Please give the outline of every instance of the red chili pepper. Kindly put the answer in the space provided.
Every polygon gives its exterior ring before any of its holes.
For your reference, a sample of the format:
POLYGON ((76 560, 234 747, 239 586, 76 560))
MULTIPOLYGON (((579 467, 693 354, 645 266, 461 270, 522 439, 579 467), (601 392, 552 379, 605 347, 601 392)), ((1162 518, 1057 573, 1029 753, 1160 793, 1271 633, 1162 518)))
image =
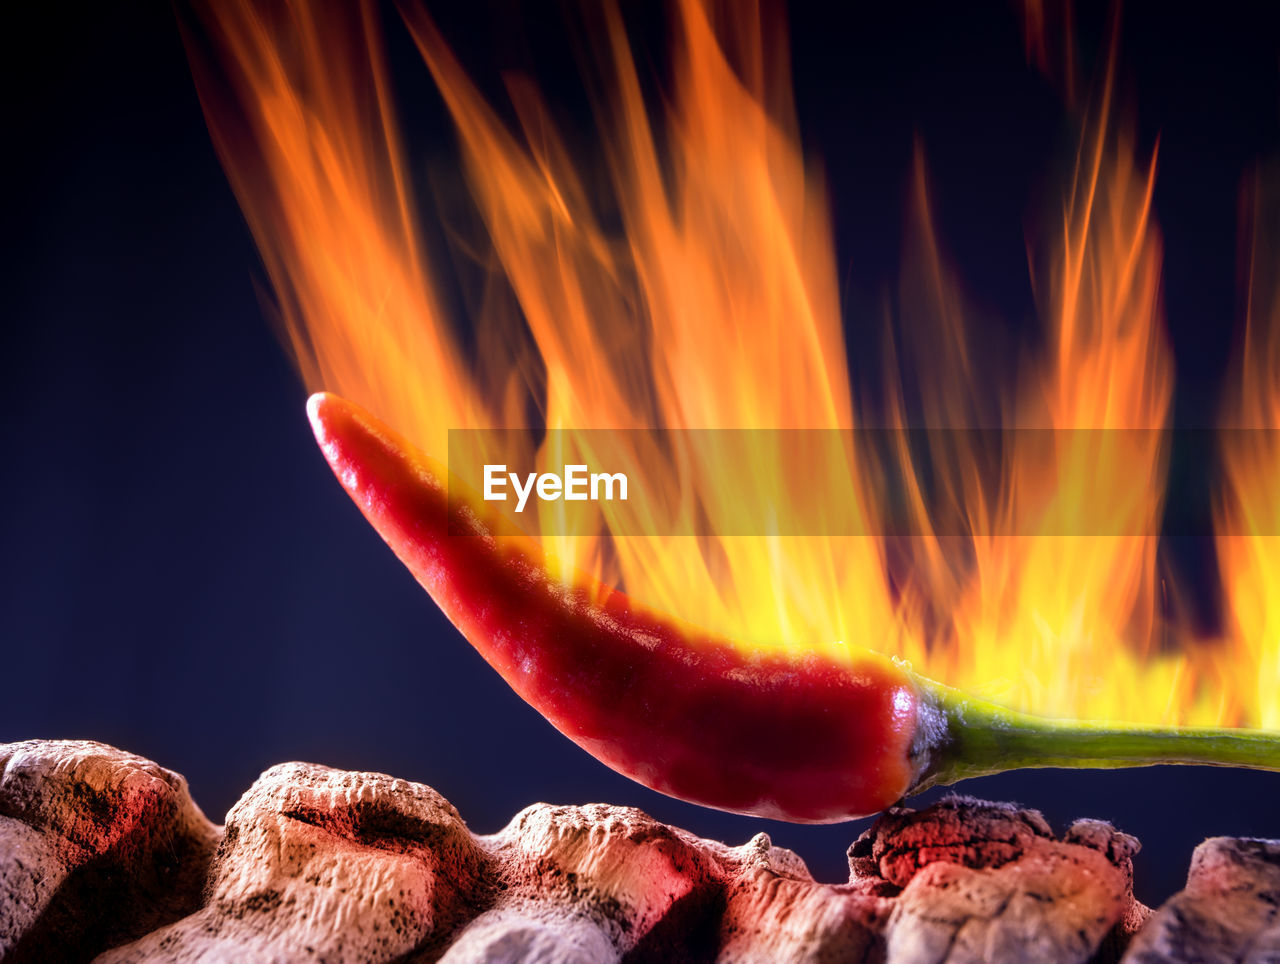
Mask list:
POLYGON ((882 656, 866 651, 841 664, 815 655, 757 654, 644 609, 624 595, 585 580, 568 590, 548 574, 537 546, 527 540, 495 539, 471 508, 449 504, 445 470, 349 401, 319 393, 307 405, 315 434, 332 469, 366 517, 466 638, 520 695, 567 736, 607 765, 655 790, 710 807, 797 822, 835 822, 880 811, 915 789, 1018 766, 1131 766, 1159 762, 1195 762, 1280 769, 1280 736, 1247 730, 1175 730, 1050 722, 1003 710, 927 681, 882 656))

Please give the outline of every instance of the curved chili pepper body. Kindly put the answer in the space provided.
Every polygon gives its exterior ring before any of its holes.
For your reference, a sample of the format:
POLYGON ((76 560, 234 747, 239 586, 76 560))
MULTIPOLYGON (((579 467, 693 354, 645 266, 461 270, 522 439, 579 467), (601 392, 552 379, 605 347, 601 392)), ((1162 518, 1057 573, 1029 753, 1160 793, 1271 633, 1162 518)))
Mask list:
POLYGON ((448 497, 445 471, 352 403, 320 393, 307 404, 313 427, 330 466, 360 509, 466 638, 520 695, 566 735, 608 766, 660 792, 718 809, 798 822, 834 822, 874 813, 913 791, 1019 767, 1119 768, 1164 763, 1192 763, 1280 770, 1280 733, 1245 729, 1149 727, 1121 723, 1047 720, 1012 711, 927 680, 879 655, 863 651, 842 664, 810 654, 754 653, 639 607, 624 595, 583 577, 570 589, 552 577, 538 546, 529 539, 496 538, 476 506, 448 497))
POLYGON ((445 471, 353 404, 332 395, 318 394, 307 405, 314 431, 330 466, 360 509, 459 630, 518 693, 569 738, 615 770, 662 793, 720 809, 797 822, 834 822, 877 812, 904 796, 920 774, 912 759, 922 699, 911 675, 887 659, 867 651, 842 664, 811 655, 752 653, 645 610, 626 597, 584 580, 570 590, 551 577, 537 548, 527 540, 495 539, 472 508, 449 505, 445 471))

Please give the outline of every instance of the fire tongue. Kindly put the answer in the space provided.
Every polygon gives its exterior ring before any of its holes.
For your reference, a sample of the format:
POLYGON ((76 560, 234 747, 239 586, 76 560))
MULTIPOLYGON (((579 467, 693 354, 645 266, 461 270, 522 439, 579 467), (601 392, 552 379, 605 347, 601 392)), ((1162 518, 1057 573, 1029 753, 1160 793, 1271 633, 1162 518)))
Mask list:
POLYGON ((1020 766, 1122 767, 1164 762, 1196 762, 1280 770, 1280 734, 1220 729, 1176 730, 1047 721, 1013 713, 935 684, 868 650, 839 663, 817 655, 749 650, 643 609, 623 594, 581 576, 569 588, 551 576, 552 563, 531 540, 495 534, 478 504, 450 503, 445 470, 352 403, 322 392, 307 403, 312 426, 330 467, 366 517, 465 637, 520 695, 569 738, 612 768, 660 792, 710 807, 797 822, 834 822, 880 811, 914 789, 1020 766))

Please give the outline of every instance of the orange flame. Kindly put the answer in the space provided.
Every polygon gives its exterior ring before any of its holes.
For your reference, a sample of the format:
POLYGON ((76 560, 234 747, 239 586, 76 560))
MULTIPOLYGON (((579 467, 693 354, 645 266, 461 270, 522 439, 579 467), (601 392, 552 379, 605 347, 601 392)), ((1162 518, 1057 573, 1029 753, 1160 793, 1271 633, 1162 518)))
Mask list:
MULTIPOLYGON (((862 426, 848 379, 832 234, 821 179, 801 152, 785 63, 764 45, 760 16, 724 15, 696 0, 678 0, 674 83, 660 120, 654 121, 615 4, 599 9, 602 161, 595 167, 570 148, 530 80, 508 79, 513 128, 483 98, 423 13, 405 16, 457 128, 471 198, 484 229, 464 242, 490 276, 467 339, 447 319, 439 258, 429 264, 414 222, 415 203, 401 150, 377 25, 368 11, 341 23, 304 2, 270 15, 245 2, 212 5, 206 17, 223 73, 196 65, 210 126, 279 298, 285 329, 309 386, 345 394, 442 458, 449 428, 566 429, 535 454, 541 466, 580 460, 625 472, 648 497, 643 505, 607 503, 570 530, 560 502, 540 505, 536 531, 565 568, 587 570, 648 604, 753 647, 787 646, 839 655, 855 645, 900 655, 932 677, 1038 713, 1161 722, 1277 723, 1276 647, 1163 645, 1154 535, 1162 512, 1166 422, 1173 378, 1161 311, 1159 233, 1151 214, 1155 159, 1142 163, 1112 117, 1110 72, 1082 144, 1057 231, 1038 254, 1045 343, 997 399, 996 428, 1149 429, 1137 446, 1100 432, 1054 432, 1049 450, 1012 431, 992 476, 981 455, 942 433, 931 455, 955 470, 946 500, 971 534, 945 537, 906 446, 897 451, 918 536, 899 546, 877 534, 891 492, 851 430, 843 458, 789 466, 764 442, 731 467, 696 448, 638 432, 575 434, 588 429, 792 428, 853 430, 862 426), (743 536, 742 506, 801 499, 823 506, 840 536, 743 536), (707 519, 714 537, 616 535, 672 530, 672 519, 707 519), (1063 536, 1086 513, 1113 535, 1063 536), (1248 695, 1240 662, 1272 670, 1248 695)), ((979 375, 962 300, 939 249, 920 160, 915 203, 925 336, 948 348, 922 383, 929 426, 960 429, 976 423, 970 398, 979 375)), ((1260 565, 1255 547, 1232 557, 1228 581, 1240 638, 1275 640, 1277 615, 1260 601, 1280 592, 1275 561, 1260 565)), ((1275 454, 1234 453, 1229 513, 1265 506, 1262 461, 1280 478, 1275 454)), ((1274 427, 1279 413, 1259 371, 1248 389, 1274 427)), ((909 424, 896 400, 888 424, 909 424)))

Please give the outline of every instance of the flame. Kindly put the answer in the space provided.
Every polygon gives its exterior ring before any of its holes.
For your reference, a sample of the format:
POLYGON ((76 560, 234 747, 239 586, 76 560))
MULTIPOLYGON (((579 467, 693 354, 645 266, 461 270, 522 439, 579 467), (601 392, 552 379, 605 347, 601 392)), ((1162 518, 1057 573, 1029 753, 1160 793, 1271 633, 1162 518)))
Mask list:
MULTIPOLYGON (((1155 160, 1140 168, 1125 138, 1110 135, 1110 76, 1090 136, 1083 142, 1062 213, 1061 233, 1053 242, 1041 308, 1047 343, 1041 355, 1023 361, 1023 382, 1003 405, 1001 424, 1010 429, 1051 429, 1049 433, 1010 432, 997 499, 991 500, 975 485, 957 498, 973 519, 972 564, 950 606, 947 644, 905 654, 930 672, 1009 705, 1054 714, 1106 719, 1120 714, 1150 722, 1169 721, 1167 688, 1180 666, 1153 653, 1158 577, 1155 536, 1127 534, 1157 531, 1162 507, 1164 453, 1163 434, 1172 386, 1172 366, 1160 312, 1160 238, 1150 216, 1155 160), (1125 430, 1146 430, 1135 443, 1125 430), (1103 534, 1065 535, 1080 530, 1103 534)), ((942 320, 944 344, 963 344, 963 318, 954 308, 962 301, 942 266, 927 213, 927 192, 918 173, 916 199, 925 223, 927 276, 935 280, 931 316, 942 320)), ((925 400, 934 418, 942 422, 977 376, 966 350, 944 353, 961 360, 962 369, 925 400)), ((922 599, 938 599, 936 576, 916 590, 922 599)), ((937 560, 944 547, 931 545, 924 549, 937 560)))
POLYGON ((1235 654, 1233 696, 1243 702, 1242 715, 1267 728, 1280 728, 1280 609, 1275 605, 1280 596, 1280 466, 1280 395, 1275 388, 1280 382, 1280 295, 1273 256, 1280 238, 1274 234, 1280 202, 1274 171, 1270 178, 1258 178, 1247 192, 1246 220, 1253 221, 1245 268, 1246 315, 1245 332, 1234 384, 1237 393, 1227 401, 1229 423, 1237 430, 1225 434, 1223 460, 1226 471, 1219 513, 1218 544, 1223 591, 1229 613, 1229 650, 1235 654))
MULTIPOLYGON (((509 120, 479 92, 425 14, 407 9, 405 19, 455 125, 475 227, 455 233, 474 298, 463 312, 439 253, 423 246, 376 17, 302 3, 267 11, 246 2, 209 5, 205 35, 187 38, 211 132, 266 263, 287 337, 309 386, 345 394, 442 458, 451 428, 516 428, 514 449, 531 452, 543 428, 559 430, 535 454, 545 467, 577 459, 628 473, 644 505, 605 503, 570 526, 561 503, 542 503, 536 533, 560 562, 564 579, 585 570, 646 603, 748 645, 842 654, 864 646, 905 658, 926 674, 1018 708, 1054 715, 1156 722, 1277 724, 1277 614, 1268 611, 1280 570, 1255 538, 1225 566, 1237 636, 1272 646, 1207 645, 1162 622, 1156 540, 1161 514, 1173 368, 1160 306, 1161 239, 1151 211, 1156 157, 1141 158, 1113 115, 1111 70, 1093 106, 1057 227, 1032 248, 1044 339, 985 406, 973 400, 986 376, 966 307, 932 224, 922 153, 917 159, 910 283, 919 317, 899 319, 934 349, 920 378, 923 425, 945 429, 995 425, 1007 439, 995 457, 965 448, 963 434, 938 432, 929 453, 955 480, 942 500, 926 498, 919 456, 902 443, 894 453, 904 490, 895 493, 854 429, 917 425, 896 389, 882 419, 863 418, 849 381, 834 247, 822 177, 801 149, 784 55, 763 38, 783 36, 762 12, 676 0, 672 82, 658 113, 641 82, 617 6, 592 7, 600 157, 587 162, 528 78, 507 78, 509 120), (840 456, 790 465, 764 440, 733 463, 656 429, 827 429, 847 432, 840 456), (736 535, 761 528, 742 506, 808 500, 823 508, 838 536, 736 535), (890 498, 905 499, 917 536, 899 541, 879 534, 890 498), (617 535, 670 531, 689 518, 706 519, 710 537, 617 535), (1104 535, 1062 535, 1087 514, 1104 535), (962 520, 965 536, 947 534, 946 513, 962 520)), ((1277 452, 1233 452, 1224 518, 1274 509, 1277 452)), ((1261 370, 1245 378, 1248 412, 1280 417, 1261 370)), ((1269 364, 1277 365, 1273 298, 1269 364)), ((485 459, 514 460, 516 451, 496 449, 485 459)))

